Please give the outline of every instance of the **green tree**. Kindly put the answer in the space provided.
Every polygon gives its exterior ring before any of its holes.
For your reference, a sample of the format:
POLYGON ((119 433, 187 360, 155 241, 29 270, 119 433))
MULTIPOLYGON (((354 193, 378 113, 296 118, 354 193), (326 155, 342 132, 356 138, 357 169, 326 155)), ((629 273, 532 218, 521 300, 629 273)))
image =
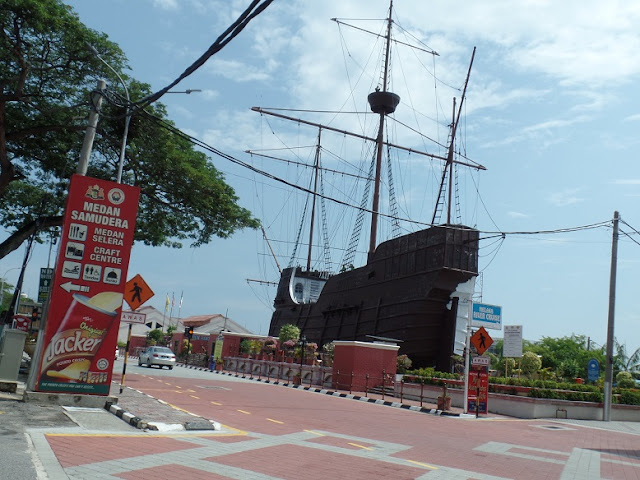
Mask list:
POLYGON ((279 339, 280 345, 284 344, 288 340, 298 341, 300 334, 300 328, 292 324, 286 324, 281 327, 279 334, 279 339))
POLYGON ((571 378, 579 377, 586 378, 588 361, 592 358, 597 359, 601 366, 605 365, 605 356, 603 348, 592 350, 588 349, 587 337, 582 335, 571 335, 573 336, 559 338, 543 337, 540 341, 536 342, 526 349, 542 356, 542 368, 548 368, 553 372, 562 377, 571 378))
POLYGON ((640 375, 640 348, 636 349, 631 355, 627 355, 626 345, 622 345, 615 341, 615 346, 616 354, 614 358, 614 370, 618 371, 627 372, 633 375, 633 374, 640 375))
POLYGON ((147 343, 154 345, 158 344, 162 345, 164 341, 164 334, 162 330, 160 329, 153 329, 147 333, 147 343))
POLYGON ((524 352, 521 361, 521 366, 522 372, 526 375, 530 377, 535 374, 541 369, 542 365, 542 361, 538 355, 530 351, 524 352))
MULTIPOLYGON (((98 76, 109 79, 94 145, 94 150, 87 174, 100 179, 115 179, 126 112, 118 80, 110 70, 89 51, 87 44, 93 45, 126 82, 132 100, 144 98, 151 93, 149 85, 137 82, 124 73, 126 58, 120 48, 103 34, 84 27, 74 12, 60 0, 5 0, 0 17, 0 141, 0 221, 11 235, 0 244, 0 259, 15 250, 34 232, 41 235, 60 224, 69 180, 76 168, 90 105, 90 93, 95 87, 98 76)), ((225 238, 242 228, 256 228, 259 222, 248 211, 238 206, 235 194, 205 154, 196 151, 185 137, 174 132, 162 104, 156 103, 132 115, 123 173, 123 183, 140 186, 141 194, 135 239, 148 245, 178 247, 187 239, 195 246, 206 244, 215 236, 225 238)))

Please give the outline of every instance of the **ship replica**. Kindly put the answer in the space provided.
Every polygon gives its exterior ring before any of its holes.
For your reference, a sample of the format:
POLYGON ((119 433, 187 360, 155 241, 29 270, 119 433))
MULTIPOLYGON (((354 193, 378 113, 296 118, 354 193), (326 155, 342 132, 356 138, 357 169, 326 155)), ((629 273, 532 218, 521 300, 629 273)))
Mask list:
POLYGON ((456 154, 454 146, 473 59, 472 55, 458 108, 454 97, 453 118, 448 128, 448 141, 441 156, 407 149, 411 154, 426 155, 441 162, 440 190, 432 221, 421 225, 427 227, 377 243, 383 153, 391 148, 403 148, 385 141, 385 124, 400 102, 400 96, 388 90, 389 51, 392 41, 392 7, 391 2, 386 26, 384 64, 381 84, 368 97, 369 108, 377 118, 377 136, 367 137, 258 107, 251 108, 260 113, 318 128, 318 142, 322 132, 333 131, 373 142, 375 149, 371 159, 373 194, 369 194, 370 206, 360 207, 360 224, 364 215, 370 218, 369 248, 364 266, 354 267, 350 262, 355 248, 352 242, 338 272, 312 268, 311 249, 314 242, 313 226, 318 200, 327 200, 317 188, 320 167, 317 155, 314 163, 315 187, 310 193, 312 200, 310 228, 306 266, 296 265, 293 255, 291 264, 282 270, 277 287, 269 334, 277 337, 282 326, 289 323, 298 326, 308 342, 315 342, 320 346, 335 340, 396 342, 400 347, 399 354, 406 354, 415 366, 433 366, 442 371, 449 371, 451 367, 458 308, 458 297, 454 295, 461 284, 472 282, 478 274, 479 231, 451 221, 451 213, 454 167, 460 165, 483 171, 482 166, 456 154), (437 211, 445 220, 436 225, 437 211))

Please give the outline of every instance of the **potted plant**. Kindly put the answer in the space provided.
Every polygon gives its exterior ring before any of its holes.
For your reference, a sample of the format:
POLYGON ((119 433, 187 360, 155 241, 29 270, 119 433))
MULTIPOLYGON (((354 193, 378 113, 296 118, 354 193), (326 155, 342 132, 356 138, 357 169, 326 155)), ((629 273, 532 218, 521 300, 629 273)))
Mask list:
POLYGON ((293 360, 291 357, 291 353, 294 348, 296 347, 297 343, 295 340, 291 339, 284 342, 283 345, 285 352, 287 352, 287 362, 291 363, 293 360))
POLYGON ((451 397, 447 393, 447 386, 446 382, 442 382, 442 394, 437 397, 437 409, 443 411, 448 411, 451 407, 451 397))
POLYGON ((249 339, 245 339, 240 342, 240 346, 239 350, 240 352, 240 356, 243 358, 247 358, 251 348, 251 344, 249 339))

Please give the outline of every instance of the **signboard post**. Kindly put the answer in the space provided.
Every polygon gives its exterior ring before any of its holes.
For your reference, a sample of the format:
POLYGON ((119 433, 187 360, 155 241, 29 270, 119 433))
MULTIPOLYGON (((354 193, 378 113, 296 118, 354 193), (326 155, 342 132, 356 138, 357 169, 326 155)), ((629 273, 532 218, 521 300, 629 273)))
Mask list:
MULTIPOLYGON (((476 418, 480 413, 487 414, 488 412, 488 366, 484 365, 474 364, 471 369, 468 380, 469 390, 473 394, 469 396, 468 400, 467 411, 476 411, 476 418)), ((475 357, 479 359, 484 357, 475 357)))
POLYGON ((39 285, 38 296, 38 303, 44 304, 48 298, 50 293, 52 280, 53 280, 54 270, 53 268, 41 268, 40 271, 39 285))
POLYGON ((35 386, 36 391, 109 395, 119 323, 119 311, 121 310, 138 206, 139 188, 75 174, 71 180, 57 262, 52 283, 43 344, 44 350, 38 362, 35 386))
POLYGON ((504 335, 503 356, 506 357, 517 358, 522 357, 523 353, 522 340, 522 325, 504 325, 504 335))
POLYGON ((588 361, 587 370, 588 375, 587 377, 588 381, 596 382, 599 378, 600 372, 600 367, 599 362, 595 359, 591 359, 588 361))

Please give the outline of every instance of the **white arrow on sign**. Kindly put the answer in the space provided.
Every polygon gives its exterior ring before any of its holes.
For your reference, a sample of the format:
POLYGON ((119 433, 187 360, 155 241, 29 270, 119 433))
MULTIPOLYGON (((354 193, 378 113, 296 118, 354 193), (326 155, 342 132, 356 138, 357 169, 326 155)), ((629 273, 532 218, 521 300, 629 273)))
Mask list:
POLYGON ((65 283, 60 285, 64 290, 68 292, 75 291, 85 292, 89 292, 90 288, 89 286, 77 285, 69 281, 65 283))

